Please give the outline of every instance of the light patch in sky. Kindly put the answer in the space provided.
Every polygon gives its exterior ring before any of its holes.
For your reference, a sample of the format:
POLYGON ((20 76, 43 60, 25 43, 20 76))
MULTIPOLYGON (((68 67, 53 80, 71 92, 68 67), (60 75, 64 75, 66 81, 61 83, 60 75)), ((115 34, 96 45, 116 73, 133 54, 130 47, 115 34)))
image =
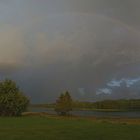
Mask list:
POLYGON ((107 82, 107 86, 112 87, 120 87, 121 81, 118 81, 114 80, 112 81, 108 83, 107 82))
POLYGON ((6 25, 8 26, 4 26, 0 33, 0 64, 1 64, 18 65, 23 64, 25 55, 25 52, 26 48, 24 46, 24 42, 22 34, 20 30, 20 29, 17 28, 12 26, 6 25))
POLYGON ((86 95, 85 88, 78 88, 78 92, 79 92, 81 96, 85 96, 86 95))
POLYGON ((112 80, 111 82, 107 83, 107 86, 112 87, 120 87, 123 82, 126 83, 127 88, 128 87, 134 86, 133 85, 140 81, 140 77, 133 79, 124 79, 124 78, 120 80, 112 80))
POLYGON ((108 95, 112 94, 112 90, 108 88, 104 88, 102 89, 98 89, 96 93, 96 95, 104 94, 108 94, 108 95))

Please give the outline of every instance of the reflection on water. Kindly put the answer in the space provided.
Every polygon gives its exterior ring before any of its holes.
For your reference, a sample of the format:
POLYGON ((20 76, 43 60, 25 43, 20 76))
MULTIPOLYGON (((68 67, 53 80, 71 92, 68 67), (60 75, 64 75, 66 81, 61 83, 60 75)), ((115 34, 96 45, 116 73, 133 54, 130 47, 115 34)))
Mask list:
MULTIPOLYGON (((78 116, 89 117, 93 116, 98 117, 121 117, 136 118, 140 118, 140 111, 135 111, 119 112, 110 112, 100 111, 84 110, 80 111, 82 110, 77 111, 77 110, 75 111, 71 111, 70 114, 78 116)), ((57 113, 53 110, 55 109, 43 108, 37 108, 33 107, 35 108, 29 108, 29 111, 34 112, 47 112, 49 114, 55 114, 57 113)))

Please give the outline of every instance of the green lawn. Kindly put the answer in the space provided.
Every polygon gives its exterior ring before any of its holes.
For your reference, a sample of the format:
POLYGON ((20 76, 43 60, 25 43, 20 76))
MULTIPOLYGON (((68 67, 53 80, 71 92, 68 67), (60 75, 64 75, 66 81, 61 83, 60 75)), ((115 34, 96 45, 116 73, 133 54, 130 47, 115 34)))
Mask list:
POLYGON ((0 118, 0 140, 140 140, 140 125, 117 123, 102 122, 85 119, 67 119, 59 118, 61 119, 56 118, 40 117, 22 117, 20 118, 0 118))

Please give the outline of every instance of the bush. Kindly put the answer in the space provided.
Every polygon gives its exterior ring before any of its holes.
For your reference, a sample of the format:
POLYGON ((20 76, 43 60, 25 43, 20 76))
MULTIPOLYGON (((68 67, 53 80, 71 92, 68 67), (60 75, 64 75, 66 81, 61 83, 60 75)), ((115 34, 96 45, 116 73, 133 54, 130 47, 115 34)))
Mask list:
POLYGON ((19 116, 23 113, 22 112, 26 111, 27 107, 29 103, 29 99, 25 96, 22 93, 16 85, 16 83, 14 81, 10 80, 6 80, 2 82, 0 82, 0 116, 19 116))
POLYGON ((68 91, 64 92, 66 93, 60 95, 60 96, 56 102, 55 111, 60 115, 67 115, 69 111, 72 111, 72 99, 68 91))

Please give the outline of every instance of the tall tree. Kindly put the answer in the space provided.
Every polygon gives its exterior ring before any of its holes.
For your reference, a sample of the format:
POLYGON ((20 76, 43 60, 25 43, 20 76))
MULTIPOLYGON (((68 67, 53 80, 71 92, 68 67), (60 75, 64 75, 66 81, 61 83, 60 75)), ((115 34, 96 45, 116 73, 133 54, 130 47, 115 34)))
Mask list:
POLYGON ((11 80, 5 80, 1 82, 0 83, 0 115, 3 116, 20 116, 22 112, 24 112, 26 110, 29 103, 29 99, 26 96, 25 97, 17 86, 15 82, 11 80))
POLYGON ((55 111, 60 115, 67 115, 71 110, 72 112, 72 99, 69 92, 67 90, 66 92, 61 94, 59 98, 58 98, 56 102, 55 111))

